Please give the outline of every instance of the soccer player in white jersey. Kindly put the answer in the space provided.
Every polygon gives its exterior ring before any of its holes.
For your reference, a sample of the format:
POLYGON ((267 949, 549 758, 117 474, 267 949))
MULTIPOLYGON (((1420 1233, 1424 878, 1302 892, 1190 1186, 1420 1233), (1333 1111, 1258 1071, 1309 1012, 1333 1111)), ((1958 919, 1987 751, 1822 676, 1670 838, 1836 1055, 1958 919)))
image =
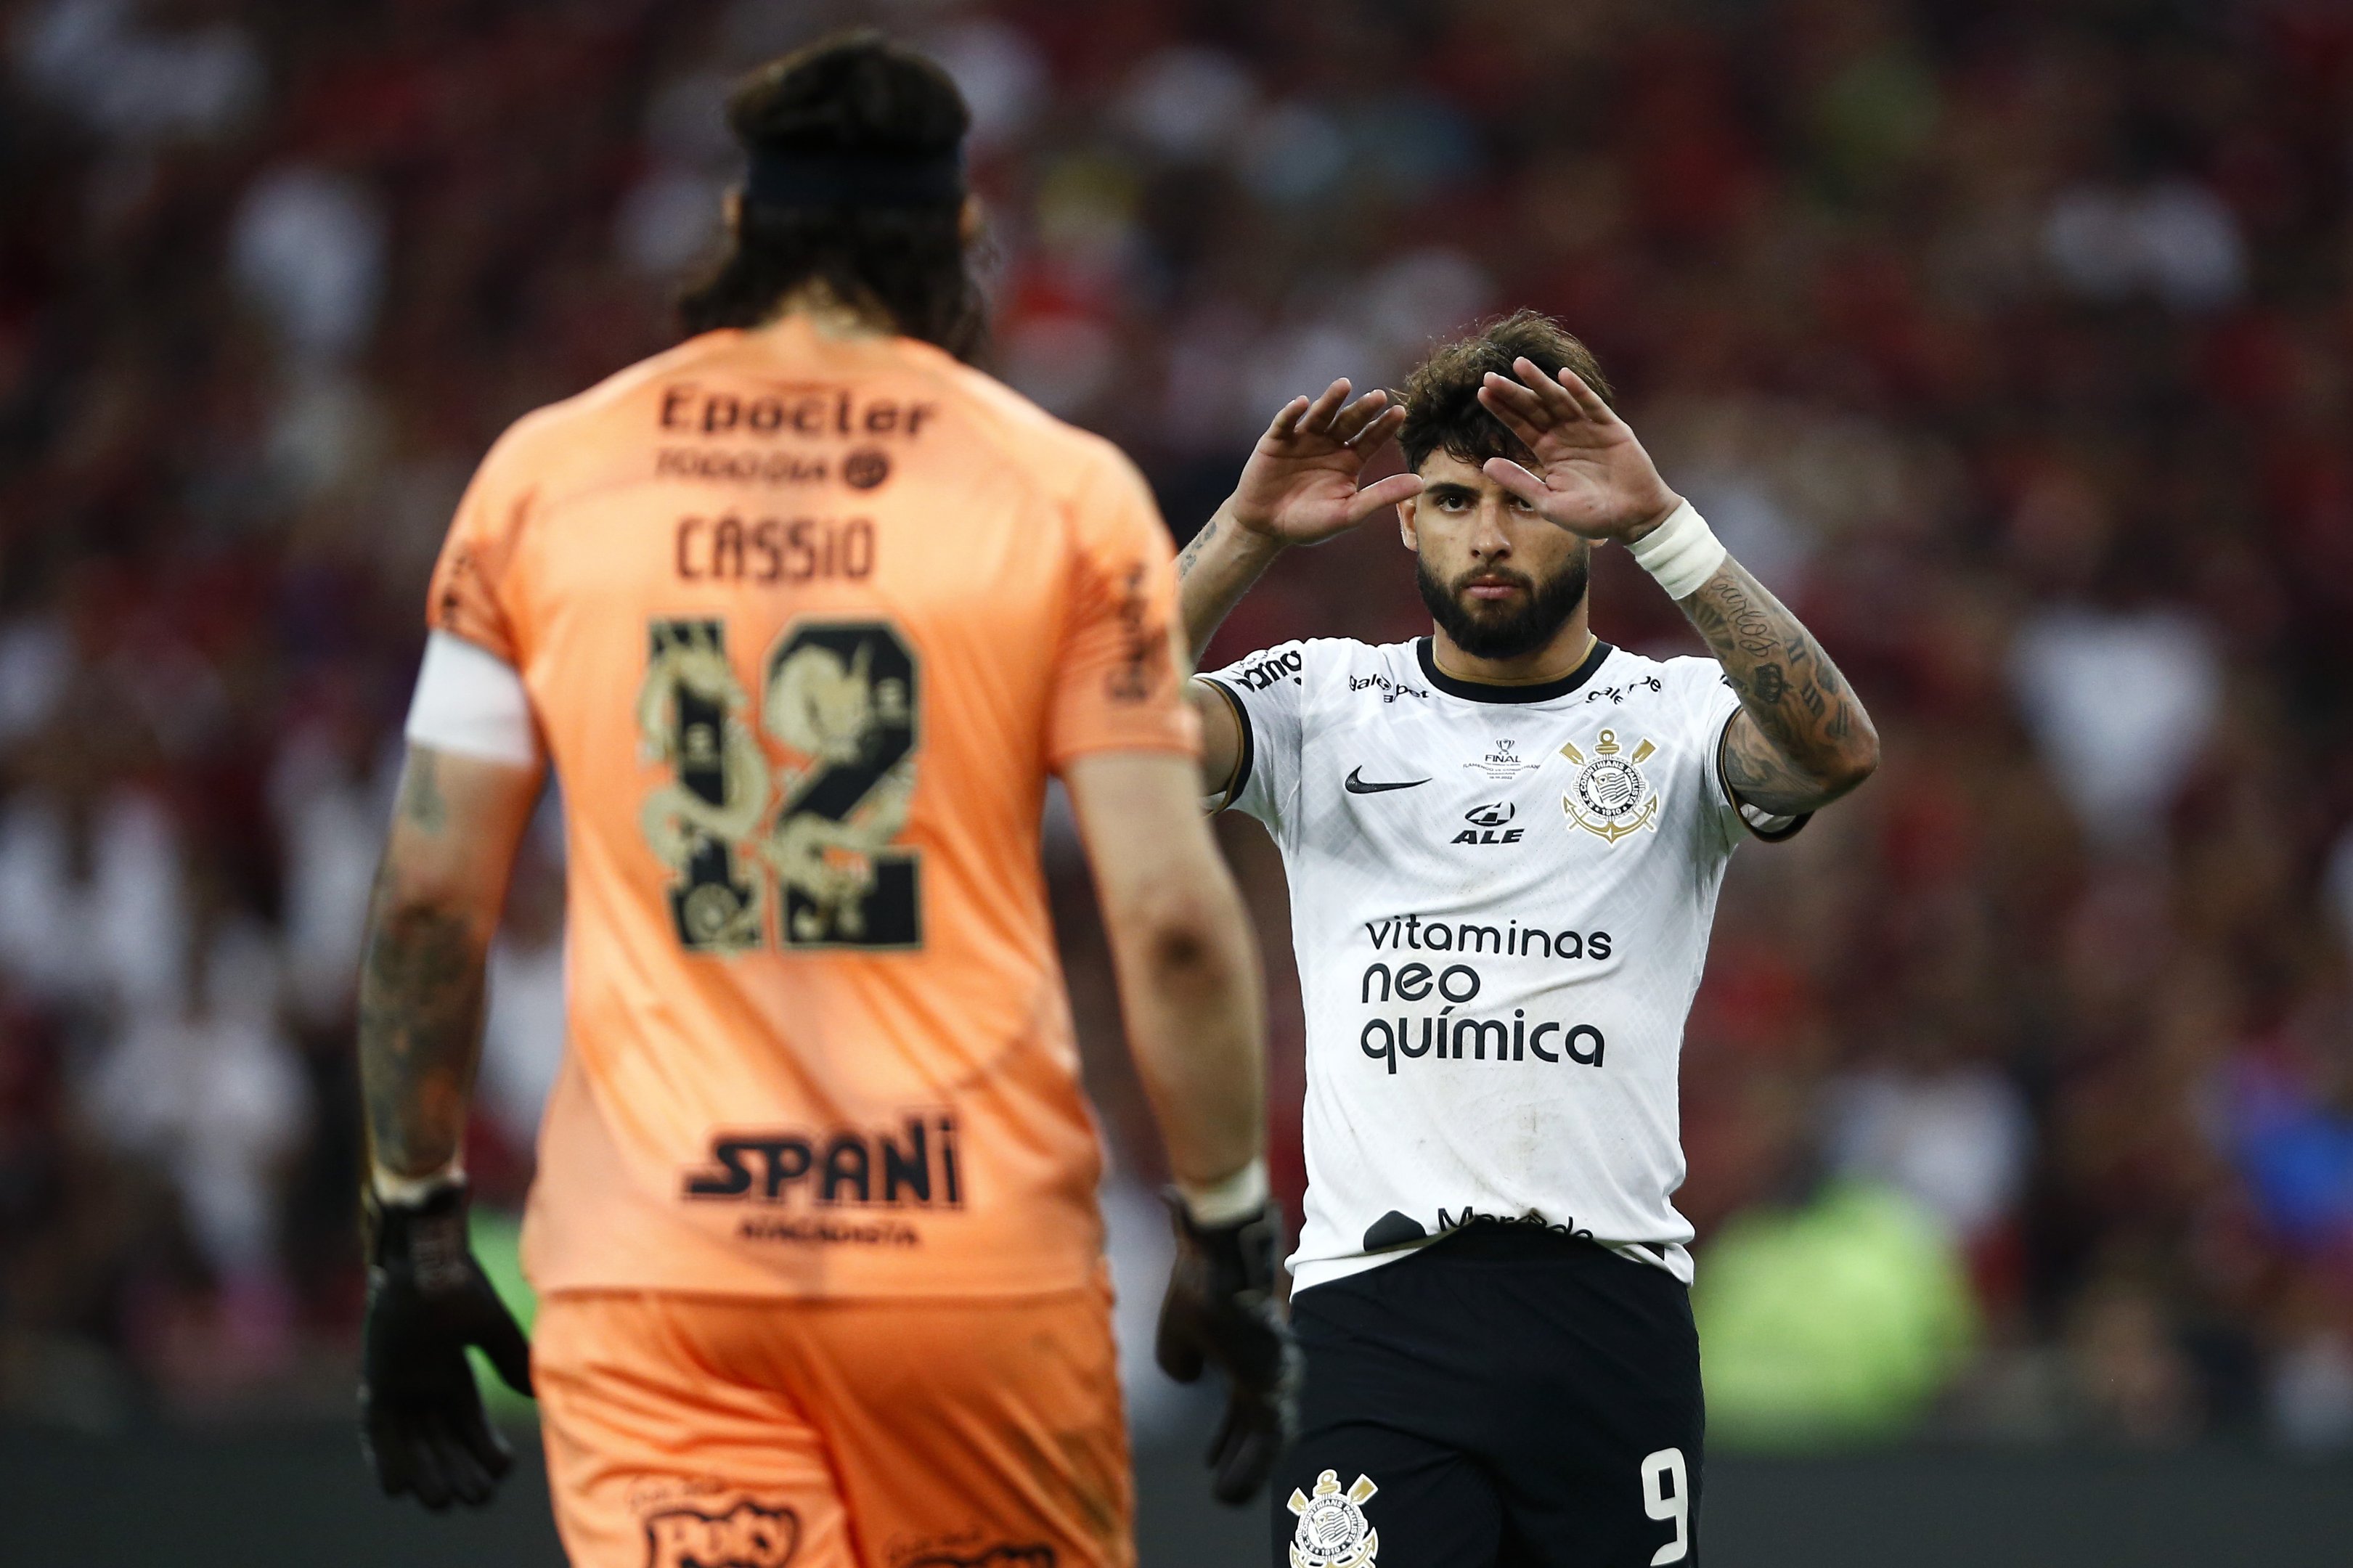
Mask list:
POLYGON ((1283 408, 1257 445, 1235 492, 1181 555, 1183 613, 1195 653, 1278 552, 1333 537, 1394 505, 1434 626, 1430 637, 1379 647, 1340 637, 1283 643, 1195 681, 1210 794, 1265 823, 1284 856, 1308 1034, 1305 1221, 1293 1268, 1294 1325, 1308 1359, 1301 1439, 1275 1474, 1272 1559, 1292 1568, 1488 1568, 1494 1564, 1640 1568, 1695 1562, 1703 1411, 1681 1184, 1677 1060, 1725 863, 1742 837, 1784 838, 1873 771, 1878 742, 1860 702, 1806 627, 1727 553, 1609 406, 1609 387, 1586 348, 1551 320, 1525 311, 1436 353, 1395 401, 1339 384, 1283 408), (1588 556, 1610 542, 1628 549, 1681 605, 1715 656, 1653 660, 1599 641, 1588 628, 1588 556), (1365 459, 1395 436, 1411 472, 1360 486, 1365 459))

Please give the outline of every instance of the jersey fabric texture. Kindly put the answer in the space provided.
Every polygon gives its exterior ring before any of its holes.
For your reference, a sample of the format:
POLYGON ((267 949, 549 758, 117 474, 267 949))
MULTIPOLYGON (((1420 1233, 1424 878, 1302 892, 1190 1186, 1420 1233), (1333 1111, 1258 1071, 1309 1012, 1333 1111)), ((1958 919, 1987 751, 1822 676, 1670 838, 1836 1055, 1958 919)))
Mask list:
POLYGON ((1739 703, 1713 660, 1651 660, 1599 642, 1575 672, 1546 686, 1504 687, 1456 680, 1439 670, 1425 640, 1377 647, 1343 639, 1285 643, 1210 676, 1245 720, 1246 745, 1231 804, 1267 825, 1284 858, 1307 1029, 1304 1226, 1291 1271, 1303 1290, 1386 1262, 1477 1217, 1529 1221, 1601 1242, 1689 1281, 1691 1227, 1671 1202, 1685 1173, 1679 1136, 1678 1071, 1683 1026, 1701 976, 1715 900, 1729 855, 1749 827, 1718 775, 1718 742, 1739 703))
POLYGON ((1038 853, 1047 775, 1083 753, 1128 748, 1195 754, 1198 735, 1182 695, 1172 549, 1141 476, 1107 442, 1068 427, 935 348, 905 339, 828 340, 794 318, 768 329, 707 333, 521 421, 495 445, 463 500, 432 582, 428 621, 517 668, 566 803, 568 1051, 543 1123, 524 1237, 524 1264, 539 1290, 633 1289, 783 1297, 973 1297, 1079 1289, 1099 1258, 1098 1146, 1082 1089, 1038 853))
POLYGON ((1704 1415, 1699 1355, 1686 1288, 1663 1271, 1540 1227, 1478 1223, 1392 1266, 1328 1283, 1296 1299, 1293 1320, 1310 1368, 1303 1396, 1301 1437, 1274 1474, 1271 1559, 1276 1568, 1335 1568, 1343 1563, 1396 1563, 1419 1568, 1644 1568, 1697 1564, 1704 1415))
POLYGON ((1133 1499, 1107 1285, 1099 1279, 1078 1290, 1024 1300, 844 1301, 694 1299, 665 1294, 570 1292, 545 1302, 535 1325, 533 1364, 559 1534, 575 1568, 1133 1568, 1133 1499))

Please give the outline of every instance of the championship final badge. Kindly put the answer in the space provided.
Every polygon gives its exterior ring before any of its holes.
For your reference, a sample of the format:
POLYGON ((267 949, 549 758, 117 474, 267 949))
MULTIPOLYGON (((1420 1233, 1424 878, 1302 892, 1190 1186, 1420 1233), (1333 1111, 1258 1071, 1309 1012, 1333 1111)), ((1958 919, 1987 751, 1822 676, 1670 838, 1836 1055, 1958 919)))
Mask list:
POLYGON ((1294 1488, 1286 1504, 1299 1521, 1289 1552, 1290 1568, 1373 1568, 1380 1539, 1362 1510, 1379 1488, 1362 1473, 1344 1494, 1335 1470, 1326 1469, 1319 1475, 1312 1498, 1294 1488))
POLYGON ((1657 748, 1646 738, 1627 756, 1611 729, 1601 730, 1590 759, 1573 742, 1563 744, 1561 754, 1578 766, 1570 794, 1564 796, 1564 810, 1572 825, 1592 833, 1611 844, 1645 827, 1654 831, 1662 797, 1648 781, 1640 765, 1653 755, 1657 748))

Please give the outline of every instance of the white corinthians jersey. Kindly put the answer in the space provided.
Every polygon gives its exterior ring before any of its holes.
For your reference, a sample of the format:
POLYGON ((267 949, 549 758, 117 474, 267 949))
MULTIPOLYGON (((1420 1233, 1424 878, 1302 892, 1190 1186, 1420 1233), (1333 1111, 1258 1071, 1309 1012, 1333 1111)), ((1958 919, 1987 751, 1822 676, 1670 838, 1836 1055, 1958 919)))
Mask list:
POLYGON ((1298 1289, 1388 1262, 1476 1217, 1544 1224, 1598 1241, 1689 1279, 1691 1226, 1671 1202, 1686 1172, 1679 1137, 1678 1068, 1683 1026, 1701 977, 1716 898, 1730 854, 1746 831, 1781 837, 1800 825, 1737 806, 1718 773, 1718 742, 1739 704, 1713 659, 1651 660, 1601 643, 1570 677, 1539 687, 1500 687, 1459 681, 1438 671, 1427 640, 1381 647, 1328 639, 1283 644, 1209 676, 1246 720, 1240 778, 1229 803, 1267 826, 1284 856, 1307 1030, 1304 1145, 1309 1181, 1301 1245, 1290 1262, 1298 1289))

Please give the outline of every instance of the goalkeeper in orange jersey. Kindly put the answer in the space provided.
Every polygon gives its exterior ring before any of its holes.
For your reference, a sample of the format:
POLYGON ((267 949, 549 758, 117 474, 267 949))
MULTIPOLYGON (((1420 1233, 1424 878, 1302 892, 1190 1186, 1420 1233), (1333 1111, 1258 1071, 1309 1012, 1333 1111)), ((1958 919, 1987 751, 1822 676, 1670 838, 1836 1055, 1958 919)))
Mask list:
POLYGON ((979 323, 966 253, 976 226, 960 162, 967 110, 938 68, 868 33, 826 41, 752 78, 730 106, 750 161, 723 261, 687 299, 688 342, 513 426, 489 454, 460 507, 435 576, 403 784, 369 925, 360 1039, 373 1156, 364 1425, 385 1489, 479 1503, 507 1465, 462 1357, 478 1343, 511 1383, 537 1389, 560 1533, 581 1565, 1130 1564, 1132 1498, 1095 1193, 1100 1169, 1039 863, 1048 777, 1065 782, 1093 868, 1133 1047, 1176 1175, 1181 1246, 1159 1350, 1180 1376, 1218 1367, 1230 1391, 1213 1485, 1237 1502, 1261 1487, 1289 1422, 1294 1357, 1272 1291, 1279 1228, 1263 1175, 1261 985, 1245 917, 1202 817, 1170 544, 1141 477, 1111 445, 1060 424, 960 360, 979 323), (529 1349, 467 1252, 459 1141, 476 1057, 485 960, 516 841, 551 766, 568 816, 568 1038, 525 1220, 524 1264, 543 1301, 529 1349))

